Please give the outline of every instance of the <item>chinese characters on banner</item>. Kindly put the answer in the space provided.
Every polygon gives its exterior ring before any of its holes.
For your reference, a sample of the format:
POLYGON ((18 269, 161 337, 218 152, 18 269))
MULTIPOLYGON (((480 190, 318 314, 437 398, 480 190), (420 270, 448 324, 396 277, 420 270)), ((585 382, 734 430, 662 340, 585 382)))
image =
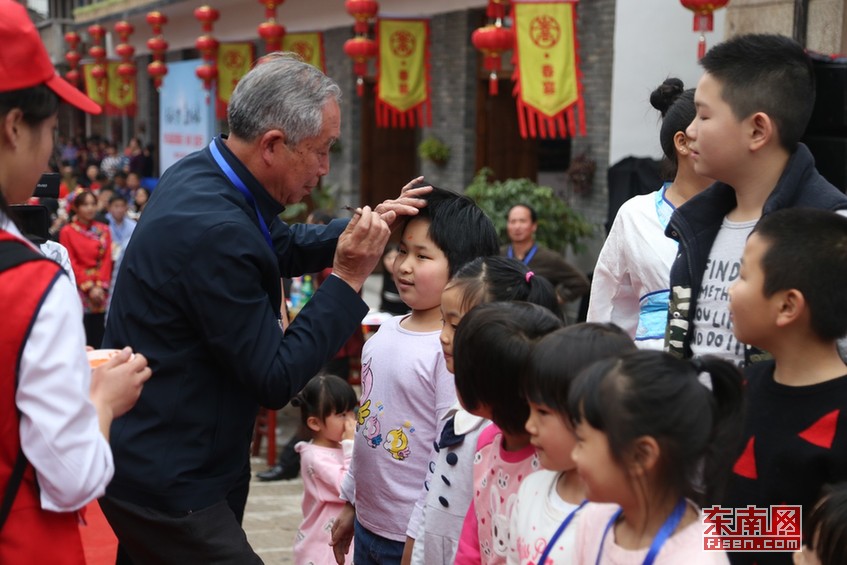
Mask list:
POLYGON ((288 33, 283 37, 282 50, 294 52, 301 56, 304 61, 324 72, 326 68, 323 36, 322 32, 304 32, 302 33, 288 33))
POLYGON ((169 73, 164 77, 160 93, 159 116, 159 129, 160 169, 162 173, 171 165, 187 155, 202 149, 211 141, 215 126, 212 106, 206 103, 206 92, 201 81, 197 80, 196 69, 204 60, 197 59, 169 63, 169 73))
POLYGON ((546 2, 536 2, 513 0, 513 17, 516 36, 515 58, 516 62, 514 75, 520 133, 523 138, 565 137, 585 134, 585 115, 579 64, 575 17, 576 0, 554 0, 546 2))
POLYGON ((431 107, 429 65, 429 20, 414 19, 379 19, 377 26, 377 40, 379 45, 376 114, 377 126, 401 128, 431 125, 431 107))
POLYGON ((102 106, 106 115, 113 116, 124 116, 135 117, 137 107, 136 98, 136 81, 134 77, 127 82, 117 72, 119 62, 108 62, 106 66, 107 74, 99 88, 91 72, 95 64, 86 64, 82 66, 86 93, 93 100, 102 106))
POLYGON ((253 43, 245 42, 239 43, 223 43, 219 45, 216 65, 218 69, 216 115, 217 119, 225 119, 229 101, 237 83, 250 69, 255 56, 253 43))

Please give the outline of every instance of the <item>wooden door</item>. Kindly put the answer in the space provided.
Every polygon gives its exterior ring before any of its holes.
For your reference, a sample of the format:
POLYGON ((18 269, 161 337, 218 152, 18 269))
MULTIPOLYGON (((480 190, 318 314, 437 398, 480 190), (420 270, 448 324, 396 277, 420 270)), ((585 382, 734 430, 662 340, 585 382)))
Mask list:
POLYGON ((488 90, 488 77, 478 80, 477 95, 477 135, 476 168, 489 167, 494 171, 494 177, 499 180, 511 178, 528 178, 536 182, 538 167, 538 140, 525 140, 520 137, 516 105, 512 92, 512 82, 507 79, 500 79, 498 95, 490 96, 488 90))
POLYGON ((374 206, 387 199, 397 197, 402 187, 411 179, 418 175, 417 147, 418 133, 417 128, 380 128, 376 126, 374 84, 370 80, 365 89, 365 94, 361 99, 362 106, 361 121, 361 159, 360 192, 362 204, 374 206))

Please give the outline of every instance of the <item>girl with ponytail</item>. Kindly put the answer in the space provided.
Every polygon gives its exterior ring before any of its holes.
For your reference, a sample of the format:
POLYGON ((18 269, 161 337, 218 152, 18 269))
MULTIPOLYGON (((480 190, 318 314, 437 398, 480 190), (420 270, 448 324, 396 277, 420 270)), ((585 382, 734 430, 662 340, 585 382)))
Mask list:
POLYGON ((742 376, 731 363, 708 357, 691 361, 679 360, 663 352, 641 351, 596 363, 581 373, 572 385, 568 397, 568 410, 573 420, 577 442, 572 457, 585 484, 588 501, 605 503, 585 507, 577 533, 577 563, 728 563, 724 552, 703 552, 703 527, 699 508, 718 503, 737 450, 743 418, 742 376), (710 376, 711 390, 698 378, 703 372, 710 376))
POLYGON ((665 236, 665 230, 675 209, 714 182, 695 173, 685 130, 695 117, 694 89, 685 89, 681 79, 668 78, 654 90, 650 97, 651 104, 662 116, 659 139, 665 157, 664 176, 668 180, 655 192, 634 197, 623 204, 619 210, 599 256, 594 271, 587 318, 589 322, 614 322, 634 338, 639 349, 663 349, 669 297, 668 283, 670 270, 677 253, 677 242, 665 236))

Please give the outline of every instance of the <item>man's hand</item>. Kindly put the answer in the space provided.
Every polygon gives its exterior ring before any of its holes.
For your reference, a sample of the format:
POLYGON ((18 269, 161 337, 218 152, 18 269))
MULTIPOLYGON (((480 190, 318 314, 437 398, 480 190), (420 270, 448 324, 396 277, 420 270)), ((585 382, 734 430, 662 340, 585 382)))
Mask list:
MULTIPOLYGON (((333 274, 339 277, 346 282, 356 291, 360 291, 365 281, 381 259, 385 246, 390 236, 390 228, 382 216, 366 206, 356 213, 338 240, 333 263, 333 274)), ((390 211, 386 213, 393 217, 394 212, 390 211)))
POLYGON ((391 200, 387 200, 376 206, 375 210, 389 226, 392 231, 402 223, 398 220, 403 216, 413 216, 417 214, 419 209, 426 205, 426 201, 419 197, 432 191, 432 186, 421 186, 417 188, 413 188, 413 186, 422 182, 424 177, 420 176, 412 180, 403 187, 399 198, 391 200))
POLYGON ((336 561, 338 565, 344 565, 345 561, 345 557, 349 551, 350 545, 353 539, 354 529, 355 509, 351 504, 346 503, 340 514, 336 518, 332 526, 331 533, 331 544, 336 561))
POLYGON ((140 354, 133 354, 130 348, 126 347, 106 362, 92 371, 90 390, 90 397, 97 411, 101 430, 104 436, 108 439, 112 419, 121 416, 134 406, 140 395, 144 382, 149 379, 152 373, 144 356, 140 354))

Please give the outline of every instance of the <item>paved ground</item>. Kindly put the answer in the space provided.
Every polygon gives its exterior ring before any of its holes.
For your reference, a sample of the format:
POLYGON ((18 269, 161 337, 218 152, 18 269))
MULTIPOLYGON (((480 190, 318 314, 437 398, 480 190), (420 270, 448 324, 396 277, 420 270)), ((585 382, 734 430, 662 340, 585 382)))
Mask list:
MULTIPOLYGON (((250 488, 243 524, 251 545, 262 559, 269 565, 290 564, 294 563, 291 549, 296 532, 302 519, 301 506, 303 482, 300 478, 287 481, 262 482, 255 479, 255 473, 263 471, 268 467, 264 448, 259 456, 252 458, 251 463, 254 475, 250 488)), ((278 413, 277 446, 277 453, 295 431, 299 417, 298 410, 288 406, 278 413)), ((378 306, 381 287, 381 274, 370 277, 363 290, 364 299, 372 307, 378 306)))
MULTIPOLYGON (((291 548, 298 527, 302 519, 301 506, 303 484, 301 478, 286 481, 262 482, 255 479, 255 473, 265 470, 267 465, 264 449, 258 457, 252 458, 251 463, 254 475, 250 488, 243 524, 251 544, 260 557, 268 564, 294 564, 291 548)), ((298 416, 296 409, 287 407, 278 414, 278 451, 295 430, 298 416)))

